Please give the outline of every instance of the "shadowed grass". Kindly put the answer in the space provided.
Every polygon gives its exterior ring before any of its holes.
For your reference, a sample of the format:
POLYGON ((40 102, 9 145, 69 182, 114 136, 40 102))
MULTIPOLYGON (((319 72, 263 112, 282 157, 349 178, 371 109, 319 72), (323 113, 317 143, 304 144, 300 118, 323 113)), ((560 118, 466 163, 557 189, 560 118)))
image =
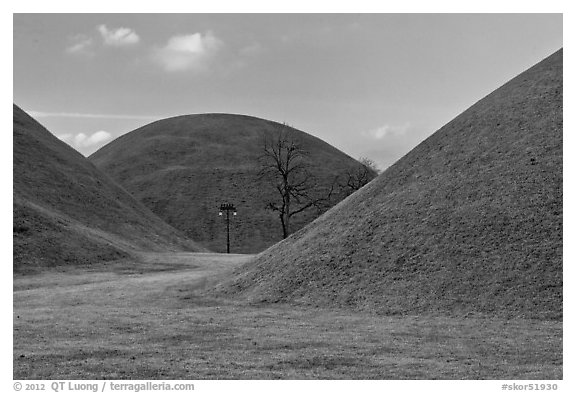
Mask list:
POLYGON ((216 289, 220 293, 257 302, 294 302, 392 315, 429 314, 460 316, 473 312, 504 317, 561 320, 563 316, 563 55, 560 50, 521 74, 473 105, 433 134, 367 185, 288 238, 272 246, 222 281, 216 289))
MULTIPOLYGON (((226 249, 226 234, 224 220, 216 214, 222 201, 234 203, 239 215, 230 221, 232 251, 242 253, 257 253, 282 239, 282 229, 277 214, 266 208, 269 202, 278 200, 275 183, 261 178, 259 157, 263 152, 263 136, 275 140, 284 127, 275 122, 244 115, 212 113, 180 116, 157 121, 125 134, 106 145, 90 156, 89 160, 165 221, 210 250, 223 253, 226 249)), ((361 164, 346 154, 316 137, 295 129, 290 129, 290 135, 301 143, 307 154, 302 160, 318 183, 311 192, 315 196, 325 196, 337 175, 344 184, 347 172, 356 171, 361 164)), ((299 229, 317 217, 318 213, 314 208, 292 216, 291 231, 299 229)), ((334 192, 329 205, 333 206, 347 195, 334 192)))
POLYGON ((138 250, 155 251, 206 251, 165 223, 100 171, 82 155, 57 138, 15 104, 13 110, 13 270, 18 273, 32 273, 57 266, 92 265, 131 258, 138 250))

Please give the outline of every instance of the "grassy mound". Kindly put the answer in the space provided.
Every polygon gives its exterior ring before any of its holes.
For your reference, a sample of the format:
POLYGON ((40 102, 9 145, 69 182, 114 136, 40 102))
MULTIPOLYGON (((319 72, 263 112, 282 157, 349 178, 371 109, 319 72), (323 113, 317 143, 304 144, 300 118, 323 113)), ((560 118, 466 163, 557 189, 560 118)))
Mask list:
MULTIPOLYGON (((282 231, 280 221, 276 214, 266 209, 267 203, 277 196, 274 185, 258 178, 260 167, 258 158, 262 153, 262 136, 266 135, 271 141, 280 131, 279 124, 254 117, 226 114, 200 114, 175 117, 155 122, 124 135, 95 152, 89 159, 161 218, 211 250, 224 252, 226 248, 226 222, 217 214, 221 203, 234 203, 238 210, 238 215, 231 220, 231 251, 237 253, 256 253, 282 239, 282 231)), ((335 177, 359 166, 358 162, 321 140, 303 132, 292 129, 291 131, 308 153, 307 163, 313 175, 319 179, 321 186, 327 186, 335 177)), ((317 213, 311 210, 294 217, 292 228, 297 230, 317 217, 317 213)), ((341 200, 342 196, 335 198, 331 205, 341 200)))
POLYGON ((182 234, 162 221, 101 172, 83 156, 55 137, 18 107, 13 105, 13 239, 14 271, 18 272, 37 267, 98 262, 128 257, 133 250, 202 250, 199 246, 185 238, 182 234))
POLYGON ((463 315, 469 312, 548 319, 562 318, 562 202, 563 58, 561 50, 515 78, 474 105, 436 132, 365 187, 289 238, 263 252, 254 262, 244 266, 216 289, 221 292, 245 297, 260 302, 296 302, 333 307, 349 307, 387 314, 425 313, 463 315))

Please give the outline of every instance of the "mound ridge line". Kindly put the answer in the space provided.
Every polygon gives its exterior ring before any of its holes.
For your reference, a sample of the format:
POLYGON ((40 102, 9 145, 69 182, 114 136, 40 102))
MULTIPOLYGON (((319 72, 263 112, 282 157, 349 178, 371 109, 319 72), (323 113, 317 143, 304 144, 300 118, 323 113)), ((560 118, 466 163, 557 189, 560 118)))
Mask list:
POLYGON ((99 170, 79 153, 58 139, 20 108, 13 104, 13 228, 13 264, 15 272, 26 272, 51 266, 89 264, 134 257, 137 252, 146 250, 153 251, 183 250, 198 251, 205 250, 162 221, 99 170))
MULTIPOLYGON (((261 139, 263 135, 273 138, 280 133, 281 125, 275 122, 250 116, 218 113, 179 116, 154 122, 128 133, 109 143, 89 157, 92 162, 161 218, 204 246, 216 252, 226 252, 226 230, 224 220, 217 214, 220 203, 232 203, 238 208, 238 215, 230 221, 231 253, 255 253, 261 251, 283 238, 279 220, 276 214, 266 209, 267 203, 277 196, 272 184, 258 178, 259 170, 258 157, 262 154, 261 139)), ((311 171, 320 181, 321 185, 328 185, 334 177, 360 165, 357 161, 320 139, 290 127, 290 133, 298 139, 309 154, 308 161, 311 171)), ((309 211, 292 218, 293 230, 301 228, 317 216, 315 212, 309 211)), ((334 199, 333 205, 343 197, 334 199)))
POLYGON ((366 186, 287 239, 262 252, 253 262, 241 267, 209 291, 213 293, 244 298, 256 303, 287 302, 320 306, 350 308, 383 314, 419 314, 424 313, 461 316, 469 313, 543 319, 562 319, 562 166, 563 54, 559 50, 482 99, 437 131, 366 186))

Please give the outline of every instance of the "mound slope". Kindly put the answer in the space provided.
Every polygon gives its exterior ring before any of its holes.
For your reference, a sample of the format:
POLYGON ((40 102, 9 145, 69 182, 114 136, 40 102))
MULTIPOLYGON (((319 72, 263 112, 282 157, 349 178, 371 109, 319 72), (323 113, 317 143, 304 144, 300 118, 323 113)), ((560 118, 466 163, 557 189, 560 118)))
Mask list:
POLYGON ((71 264, 85 264, 128 257, 135 250, 203 250, 157 217, 99 170, 78 152, 59 140, 21 109, 13 105, 13 263, 15 272, 24 271, 38 267, 71 264))
MULTIPOLYGON (((181 116, 157 121, 126 134, 108 144, 90 156, 90 160, 164 220, 201 244, 214 251, 226 252, 226 225, 224 219, 217 214, 221 203, 232 203, 238 208, 238 215, 232 218, 230 223, 231 253, 256 253, 282 239, 282 230, 278 216, 266 208, 268 201, 274 200, 277 192, 271 183, 257 178, 261 168, 257 158, 262 155, 262 139, 264 134, 272 141, 283 129, 278 123, 248 116, 227 114, 201 114, 181 116)), ((290 131, 308 153, 307 164, 322 186, 327 186, 336 175, 341 175, 360 165, 357 161, 318 138, 292 128, 290 131)), ((293 217, 292 230, 298 230, 317 216, 316 211, 310 210, 293 217)), ((344 196, 334 198, 331 207, 344 196)))
POLYGON ((563 56, 560 50, 488 95, 436 132, 369 184, 299 232, 265 251, 252 263, 241 268, 218 287, 217 291, 246 297, 259 302, 289 301, 333 307, 350 307, 381 313, 431 313, 462 315, 471 312, 545 319, 562 317, 562 204, 563 56))

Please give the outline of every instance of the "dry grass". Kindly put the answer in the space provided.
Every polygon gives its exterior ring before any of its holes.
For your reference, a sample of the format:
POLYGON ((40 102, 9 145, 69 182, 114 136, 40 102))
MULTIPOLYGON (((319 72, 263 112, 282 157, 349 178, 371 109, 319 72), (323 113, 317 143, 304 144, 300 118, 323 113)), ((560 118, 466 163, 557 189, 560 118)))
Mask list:
MULTIPOLYGON (((238 216, 231 220, 231 243, 233 252, 254 253, 262 251, 282 238, 281 224, 276 214, 266 209, 267 204, 278 199, 274 184, 259 178, 260 166, 258 158, 262 153, 262 136, 278 135, 281 129, 278 123, 249 116, 226 114, 202 114, 175 117, 154 122, 124 135, 105 146, 89 157, 91 161, 169 224, 182 231, 188 236, 213 251, 226 252, 225 222, 218 215, 218 208, 222 202, 234 203, 238 209, 238 216)), ((325 142, 311 135, 292 128, 292 132, 309 154, 308 161, 311 172, 319 181, 322 187, 328 187, 337 175, 344 175, 347 171, 360 165, 357 161, 325 142)), ((292 218, 293 230, 299 229, 317 217, 316 211, 310 210, 292 218)), ((332 205, 336 204, 344 195, 334 197, 332 205)))
POLYGON ((127 257, 133 249, 144 249, 150 251, 169 251, 182 250, 199 251, 204 250, 161 220, 101 172, 82 155, 58 139, 14 104, 13 111, 13 182, 14 204, 13 218, 14 232, 14 270, 19 272, 32 270, 48 266, 98 263, 127 257))
POLYGON ((95 268, 88 270, 77 267, 64 268, 60 271, 14 277, 14 379, 306 379, 562 379, 562 324, 558 322, 477 317, 399 316, 378 317, 355 312, 276 304, 256 305, 202 295, 202 289, 212 279, 249 260, 252 256, 213 254, 147 254, 140 265, 95 268))
POLYGON ((295 234, 261 253, 255 261, 229 277, 218 290, 223 293, 256 301, 289 302, 356 309, 391 315, 428 313, 462 316, 469 312, 479 312, 491 315, 560 320, 563 312, 562 243, 563 202, 562 145, 563 119, 563 57, 561 50, 523 73, 475 104, 424 141, 377 178, 295 234))

